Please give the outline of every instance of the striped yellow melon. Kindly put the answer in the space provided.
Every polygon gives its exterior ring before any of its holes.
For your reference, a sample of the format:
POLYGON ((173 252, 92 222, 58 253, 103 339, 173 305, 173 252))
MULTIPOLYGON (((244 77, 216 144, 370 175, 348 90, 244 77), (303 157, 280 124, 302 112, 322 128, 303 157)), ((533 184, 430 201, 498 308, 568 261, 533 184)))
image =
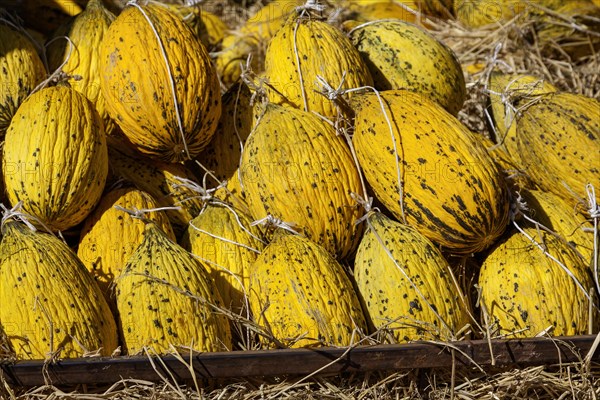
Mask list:
POLYGON ((49 67, 53 71, 62 66, 61 70, 70 75, 69 83, 73 88, 86 96, 95 106, 104 121, 106 133, 110 134, 114 123, 108 113, 105 99, 100 90, 100 76, 102 72, 100 62, 100 46, 110 25, 115 18, 113 14, 105 8, 101 0, 91 0, 83 11, 67 24, 61 27, 55 34, 55 38, 48 49, 49 67), (58 38, 63 36, 68 37, 70 41, 58 38))
POLYGON ((204 267, 189 253, 170 239, 154 222, 146 221, 143 241, 127 262, 115 283, 116 299, 124 347, 128 354, 136 354, 148 347, 159 353, 169 353, 174 348, 182 347, 205 352, 231 350, 232 345, 231 332, 227 317, 217 312, 212 306, 222 307, 223 303, 221 297, 204 267))
POLYGON ((513 157, 515 162, 519 163, 518 152, 516 148, 516 119, 520 107, 526 106, 529 102, 533 102, 544 94, 558 92, 557 88, 542 78, 536 76, 525 74, 507 74, 497 71, 493 71, 490 75, 488 83, 490 105, 488 111, 493 123, 494 139, 501 147, 505 148, 510 156, 513 157))
MULTIPOLYGON (((98 206, 85 220, 81 230, 77 251, 78 256, 97 282, 109 303, 114 302, 111 286, 115 277, 119 275, 126 262, 136 249, 142 243, 144 228, 144 223, 137 219, 132 218, 125 212, 114 207, 119 206, 132 211, 157 208, 159 204, 149 194, 131 187, 113 189, 104 195, 98 206)), ((171 240, 176 240, 170 224, 164 211, 144 213, 145 217, 157 223, 160 227, 171 240)))
POLYGON ((219 292, 222 296, 225 307, 237 312, 248 311, 247 300, 250 276, 252 265, 265 245, 260 227, 251 225, 252 219, 247 215, 231 206, 218 202, 210 202, 190 223, 181 241, 183 247, 196 256, 206 267, 219 292))
POLYGON ((457 333, 469 322, 463 297, 448 263, 436 246, 413 228, 390 219, 380 212, 374 212, 368 218, 368 227, 358 249, 354 266, 354 274, 358 291, 363 300, 366 311, 376 329, 385 328, 391 331, 396 341, 401 342, 415 340, 448 340, 457 339, 457 333))
POLYGON ((582 256, 586 265, 592 265, 592 261, 594 246, 593 228, 592 224, 587 218, 586 212, 579 207, 574 202, 550 192, 538 190, 530 190, 521 192, 527 208, 529 217, 557 234, 574 247, 577 252, 582 256))
POLYGON ((126 7, 110 26, 100 47, 102 73, 100 80, 102 93, 106 100, 110 116, 116 121, 127 137, 141 153, 169 162, 175 162, 193 158, 206 146, 213 134, 221 112, 220 89, 216 73, 204 46, 182 19, 162 5, 152 3, 148 5, 133 4, 126 7))
POLYGON ((347 144, 342 137, 337 135, 333 127, 314 114, 299 110, 270 103, 249 137, 243 150, 240 168, 241 185, 246 194, 247 203, 254 218, 260 220, 270 215, 292 225, 296 231, 302 233, 337 256, 344 257, 351 254, 359 243, 360 227, 354 223, 362 214, 352 195, 362 193, 358 172, 347 144))
POLYGON ((322 79, 334 89, 339 86, 343 89, 371 86, 373 82, 369 70, 359 53, 342 31, 327 22, 295 12, 291 15, 284 24, 270 40, 265 56, 265 74, 270 84, 267 91, 270 101, 275 103, 289 105, 305 111, 315 112, 329 118, 337 116, 336 103, 320 93, 323 88, 317 77, 322 79))
POLYGON ((108 305, 96 283, 72 250, 59 238, 47 233, 32 230, 21 222, 10 220, 2 225, 3 238, 0 246, 0 323, 19 359, 44 359, 57 355, 61 358, 72 358, 95 353, 108 357, 118 347, 116 323, 108 305))
POLYGON ((397 219, 415 227, 423 235, 452 252, 469 253, 481 251, 490 246, 503 232, 509 220, 508 191, 499 168, 493 161, 480 141, 458 120, 433 101, 420 95, 404 90, 381 91, 383 109, 375 94, 366 94, 356 98, 356 114, 353 141, 360 165, 377 198, 390 210, 397 219))
POLYGON ((588 269, 579 256, 562 240, 552 235, 534 228, 525 228, 524 233, 516 231, 494 248, 482 264, 479 280, 481 291, 481 300, 486 309, 481 312, 489 316, 489 329, 495 335, 507 335, 511 337, 532 337, 550 328, 549 334, 556 336, 569 336, 583 334, 597 330, 597 312, 594 312, 594 324, 590 327, 590 306, 587 293, 594 285, 588 269), (546 250, 546 255, 536 243, 546 250))
POLYGON ((34 45, 24 34, 0 22, 0 143, 4 140, 5 133, 17 109, 30 93, 45 77, 46 71, 34 45))
POLYGON ((374 87, 379 90, 400 89, 407 89, 429 97, 440 104, 453 115, 457 115, 463 104, 466 96, 466 90, 465 81, 460 63, 451 49, 424 29, 410 23, 398 20, 384 20, 361 25, 350 32, 349 36, 368 66, 374 81, 374 87))
POLYGON ((109 160, 111 169, 114 175, 131 183, 137 188, 146 192, 152 196, 161 207, 178 207, 178 209, 169 209, 165 211, 177 237, 181 235, 189 223, 201 210, 203 206, 200 193, 189 187, 188 183, 195 183, 195 177, 192 171, 181 164, 175 164, 153 161, 147 158, 125 153, 121 148, 117 149, 111 145, 109 160))
MULTIPOLYGON (((353 332, 357 333, 354 340, 366 332, 367 327, 359 299, 344 269, 325 249, 304 237, 296 235, 278 232, 271 243, 265 248, 252 267, 250 279, 250 305, 257 323, 264 327, 278 341, 267 343, 272 346, 309 347, 321 345, 332 346, 347 346, 352 344, 353 332)), ((263 338, 263 342, 269 342, 268 338, 263 338)))
MULTIPOLYGON (((571 93, 556 93, 544 96, 521 112, 516 123, 516 132, 518 152, 521 164, 541 189, 555 193, 560 196, 568 198, 585 196, 585 188, 588 183, 600 188, 600 102, 593 98, 571 93)), ((596 191, 596 202, 600 202, 600 191, 596 191)))
POLYGON ((90 101, 83 95, 69 87, 60 85, 43 89, 29 96, 17 111, 8 129, 3 150, 2 169, 8 199, 13 206, 22 201, 24 210, 38 219, 49 228, 56 231, 66 230, 82 222, 95 206, 100 199, 108 173, 107 147, 102 119, 90 101))

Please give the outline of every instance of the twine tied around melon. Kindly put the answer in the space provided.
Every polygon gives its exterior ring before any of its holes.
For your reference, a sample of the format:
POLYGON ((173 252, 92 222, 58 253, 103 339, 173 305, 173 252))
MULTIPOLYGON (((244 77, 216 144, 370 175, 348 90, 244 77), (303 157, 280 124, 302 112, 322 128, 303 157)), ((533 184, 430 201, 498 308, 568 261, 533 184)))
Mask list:
POLYGON ((252 222, 250 226, 262 225, 266 227, 264 228, 271 229, 275 229, 280 228, 285 230, 293 234, 298 234, 298 232, 294 229, 295 223, 291 222, 286 222, 281 219, 276 217, 271 214, 267 214, 264 218, 259 219, 252 222))
MULTIPOLYGON (((0 230, 4 235, 4 227, 7 221, 11 219, 17 220, 25 224, 31 231, 36 232, 38 231, 38 228, 30 221, 34 221, 40 226, 47 232, 54 235, 53 231, 41 220, 35 216, 24 212, 23 209, 23 201, 19 201, 14 207, 8 209, 4 204, 0 203, 0 207, 2 211, 2 217, 0 220, 0 230)), ((59 231, 58 237, 66 243, 59 231)))
POLYGON ((173 183, 171 184, 172 188, 176 189, 181 187, 189 189, 199 194, 199 196, 197 196, 203 204, 203 209, 207 203, 214 199, 214 194, 217 190, 226 187, 227 181, 220 182, 216 187, 207 190, 206 184, 206 180, 207 174, 205 174, 203 180, 203 184, 201 185, 194 181, 190 179, 177 176, 174 178, 182 183, 177 184, 173 183))
MULTIPOLYGON (((317 75, 317 81, 321 88, 320 93, 343 107, 349 107, 347 103, 343 100, 342 96, 346 94, 360 91, 369 90, 373 92, 376 96, 385 120, 389 130, 390 136, 392 140, 394 153, 398 155, 398 148, 393 128, 390 117, 387 112, 382 98, 378 90, 371 86, 365 86, 354 88, 342 89, 345 75, 345 71, 342 76, 342 80, 335 90, 332 85, 327 82, 322 76, 317 75)), ((396 162, 397 182, 398 186, 400 209, 401 207, 402 222, 406 225, 406 219, 404 207, 404 191, 403 176, 400 165, 399 160, 397 155, 396 162)), ((363 175, 353 146, 351 137, 343 128, 342 131, 350 148, 353 158, 358 170, 364 195, 363 199, 367 199, 368 197, 363 175)))
POLYGON ((501 102, 505 108, 504 122, 506 127, 506 132, 503 132, 499 135, 488 109, 484 110, 486 117, 492 128, 495 137, 500 139, 496 145, 492 146, 489 150, 494 150, 503 144, 509 129, 513 124, 520 113, 536 103, 541 99, 541 95, 533 95, 537 88, 545 82, 541 79, 530 84, 525 84, 520 88, 510 89, 513 84, 519 80, 519 77, 516 77, 507 83, 503 91, 499 93, 490 89, 484 89, 486 93, 499 96, 501 102), (515 107, 515 101, 520 99, 527 99, 527 102, 515 107))
MULTIPOLYGON (((365 215, 367 227, 373 234, 377 241, 388 257, 406 280, 417 295, 427 306, 436 317, 437 319, 447 331, 452 333, 452 335, 456 335, 459 332, 454 332, 452 329, 444 319, 438 312, 436 307, 429 302, 425 296, 406 271, 398 262, 371 222, 370 217, 375 214, 375 210, 372 210, 365 215)), ((450 267, 448 265, 448 272, 452 278, 460 297, 464 301, 464 295, 458 284, 450 267)), ((405 316, 401 316, 396 319, 406 318, 405 316)), ((458 338, 454 336, 453 340, 458 340, 458 338)), ((438 330, 441 330, 441 327, 437 327, 438 330)))
POLYGON ((138 219, 144 222, 149 222, 151 221, 144 216, 149 213, 154 212, 173 210, 179 210, 181 207, 172 206, 158 207, 154 208, 142 209, 135 208, 129 209, 123 207, 119 205, 115 205, 114 208, 118 210, 126 213, 133 218, 138 219))
MULTIPOLYGON (((204 212, 209 204, 214 204, 222 206, 226 208, 234 214, 236 221, 242 230, 258 241, 266 244, 263 240, 250 232, 242 223, 236 210, 228 203, 215 197, 213 193, 222 188, 226 188, 227 181, 221 182, 217 187, 209 189, 206 188, 206 181, 203 186, 189 179, 179 177, 175 177, 183 183, 179 184, 173 184, 173 187, 183 187, 199 193, 201 201, 203 204, 200 214, 204 212)), ((241 243, 235 242, 203 230, 193 224, 193 221, 189 221, 189 225, 194 229, 201 233, 206 234, 219 240, 243 247, 258 254, 261 251, 245 245, 241 243)))
MULTIPOLYGON (((29 94, 29 96, 43 89, 50 84, 55 85, 62 82, 66 82, 70 79, 77 81, 83 78, 79 75, 70 75, 64 72, 62 69, 69 61, 73 52, 75 46, 70 38, 66 36, 61 36, 53 39, 46 43, 46 47, 50 45, 57 40, 64 39, 68 42, 68 51, 66 56, 62 63, 44 80, 37 85, 29 94)), ((45 56, 45 50, 44 53, 45 56)))
POLYGON ((600 218, 600 207, 597 203, 596 198, 595 189, 592 184, 588 183, 586 186, 586 193, 588 198, 587 202, 589 207, 587 211, 593 221, 593 241, 594 239, 593 248, 593 278, 596 285, 597 293, 600 293, 600 281, 599 258, 599 227, 598 222, 600 218))
POLYGON ((308 111, 308 101, 306 96, 306 92, 302 70, 301 69, 300 58, 297 45, 297 31, 300 25, 301 20, 312 16, 311 12, 322 12, 325 7, 323 4, 319 4, 319 0, 307 0, 305 4, 298 6, 295 10, 298 15, 298 17, 294 26, 293 35, 293 48, 298 75, 299 79, 302 98, 304 107, 304 111, 308 111))
MULTIPOLYGON (((559 266, 569 277, 583 293, 592 308, 600 308, 594 303, 593 294, 590 294, 587 290, 568 267, 555 257, 549 253, 541 235, 541 231, 546 232, 562 241, 580 257, 584 259, 573 245, 565 240, 558 234, 542 224, 526 215, 525 211, 528 210, 527 205, 518 191, 516 196, 511 203, 512 207, 510 214, 510 220, 519 233, 525 236, 528 241, 536 247, 548 258, 559 266), (534 225, 538 233, 539 241, 528 234, 524 230, 517 222, 517 217, 521 217, 530 223, 534 225)), ((595 288, 589 288, 593 291, 595 288)))
POLYGON ((169 81, 169 86, 171 93, 179 132, 181 136, 183 147, 183 151, 188 160, 192 158, 189 152, 189 150, 183 127, 183 123, 175 88, 175 80, 171 71, 171 67, 166 52, 165 47, 154 24, 148 15, 139 4, 140 0, 131 0, 126 3, 126 6, 132 6, 138 9, 151 28, 157 40, 161 54, 165 64, 169 81))

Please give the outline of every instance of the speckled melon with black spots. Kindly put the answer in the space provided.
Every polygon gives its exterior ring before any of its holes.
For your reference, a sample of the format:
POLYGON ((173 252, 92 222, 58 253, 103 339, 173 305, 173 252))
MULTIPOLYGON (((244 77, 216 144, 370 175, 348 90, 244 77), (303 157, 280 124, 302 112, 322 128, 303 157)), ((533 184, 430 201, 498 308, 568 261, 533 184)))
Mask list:
POLYGON ((105 8, 102 0, 90 0, 86 6, 85 10, 72 19, 69 23, 62 26, 54 33, 54 37, 49 43, 47 53, 50 71, 53 71, 62 66, 62 71, 69 75, 69 82, 73 88, 83 94, 92 102, 103 119, 107 134, 113 131, 114 123, 107 112, 105 99, 101 92, 100 85, 101 68, 100 57, 100 46, 111 23, 115 19, 115 15, 105 8))
POLYGON ((107 103, 108 112, 139 151, 154 158, 169 162, 176 162, 195 157, 207 145, 215 131, 221 111, 220 92, 218 77, 205 47, 181 18, 163 5, 153 3, 146 5, 128 5, 110 26, 101 44, 100 55, 102 73, 100 80, 102 93, 107 103))
POLYGON ((13 116, 20 105, 34 88, 44 79, 46 72, 44 65, 33 44, 24 34, 0 22, 0 142, 4 140, 4 136, 13 116))
POLYGON ((527 190, 519 192, 525 202, 527 209, 525 212, 532 219, 550 229, 569 243, 580 254, 587 265, 593 265, 594 247, 594 232, 592 219, 589 216, 588 206, 578 201, 562 197, 554 193, 540 190, 527 190))
POLYGON ((465 304, 447 261, 435 245, 413 228, 393 220, 378 211, 368 216, 367 229, 358 248, 354 266, 354 275, 358 291, 363 300, 368 316, 376 329, 385 328, 392 331, 395 340, 401 342, 413 340, 451 340, 457 338, 457 332, 467 324, 468 320, 465 304))
POLYGON ((352 195, 362 193, 358 170, 343 136, 338 136, 333 127, 314 114, 296 109, 269 103, 249 137, 243 150, 240 168, 241 176, 240 184, 246 195, 246 201, 254 218, 260 220, 270 215, 292 225, 294 229, 321 245, 333 254, 342 257, 348 256, 355 250, 360 238, 361 226, 355 223, 361 216, 361 211, 352 195))
MULTIPOLYGON (((585 186, 591 183, 596 189, 600 187, 600 101, 582 95, 562 92, 543 96, 520 113, 516 123, 516 136, 518 152, 522 166, 540 188, 567 198, 585 198, 585 186)), ((600 203, 600 191, 597 191, 595 200, 600 203)))
POLYGON ((491 158, 482 143, 457 119, 432 100, 406 90, 392 90, 379 93, 384 104, 383 110, 375 94, 357 95, 354 105, 356 113, 353 141, 360 165, 377 198, 392 212, 396 219, 413 226, 426 237, 453 253, 468 254, 486 249, 504 232, 509 220, 509 193, 499 168, 491 158))
POLYGON ((92 103, 83 95, 68 86, 61 85, 42 89, 29 96, 18 109, 7 131, 3 150, 2 171, 8 199, 13 206, 22 200, 23 210, 54 231, 66 230, 82 222, 97 204, 103 191, 108 173, 107 147, 103 122, 92 103))
MULTIPOLYGON (((146 192, 130 187, 113 189, 105 194, 96 208, 85 220, 81 229, 80 238, 77 249, 77 254, 97 282, 109 303, 114 303, 111 286, 115 277, 119 275, 126 262, 135 250, 141 243, 143 238, 144 226, 142 221, 130 217, 125 211, 115 208, 117 205, 131 211, 153 209, 159 207, 157 201, 146 192)), ((168 219, 164 211, 146 212, 145 217, 156 222, 171 240, 176 239, 168 219)))
POLYGON ((211 306, 222 307, 224 302, 205 268, 188 252, 172 240, 152 221, 146 221, 143 241, 126 263, 121 274, 115 281, 116 300, 123 342, 126 352, 131 355, 138 353, 146 346, 161 354, 172 352, 172 347, 186 346, 197 351, 208 352, 231 350, 232 346, 231 332, 228 318, 211 306))
POLYGON ((382 20, 361 25, 350 32, 349 36, 368 66, 373 78, 375 88, 379 90, 400 89, 407 89, 428 97, 440 104, 453 115, 457 115, 463 105, 466 95, 465 79, 459 61, 451 49, 424 29, 405 21, 397 20, 382 20))
POLYGON ((508 335, 512 337, 532 337, 551 327, 549 334, 555 336, 569 336, 586 334, 597 331, 598 319, 597 307, 590 315, 590 305, 586 293, 594 286, 589 270, 578 255, 561 239, 553 235, 529 226, 523 233, 516 231, 496 246, 485 259, 482 265, 478 284, 481 289, 481 301, 489 317, 489 326, 495 335, 508 335), (535 243, 542 246, 548 254, 544 253, 535 243), (594 324, 590 327, 590 317, 594 324))
POLYGON ((353 331, 356 339, 367 330, 364 314, 357 294, 344 268, 322 247, 303 236, 277 231, 272 241, 258 257, 250 272, 250 306, 253 311, 256 322, 270 332, 279 343, 274 343, 265 338, 264 343, 271 346, 280 345, 292 347, 337 346, 347 346, 352 344, 353 331))
POLYGON ((267 90, 269 100, 275 103, 287 105, 307 111, 315 112, 330 118, 336 117, 338 110, 336 104, 329 98, 320 93, 323 89, 318 77, 320 77, 333 88, 348 89, 372 85, 373 80, 367 66, 356 49, 342 31, 327 22, 298 12, 292 13, 283 25, 270 40, 265 55, 265 74, 270 84, 267 90))
POLYGON ((493 138, 500 147, 506 150, 507 154, 517 163, 521 162, 518 156, 516 140, 516 124, 517 112, 520 106, 529 102, 535 102, 541 95, 559 91, 558 89, 542 78, 533 75, 523 74, 513 74, 503 73, 499 71, 493 71, 490 75, 488 81, 489 95, 489 114, 491 118, 492 128, 494 133, 493 138))
POLYGON ((5 332, 18 359, 45 359, 57 352, 61 358, 74 358, 98 351, 99 355, 110 356, 118 345, 116 323, 108 305, 95 281, 75 254, 60 238, 47 233, 33 230, 19 221, 10 220, 2 225, 2 240, 0 248, 0 330, 5 332))

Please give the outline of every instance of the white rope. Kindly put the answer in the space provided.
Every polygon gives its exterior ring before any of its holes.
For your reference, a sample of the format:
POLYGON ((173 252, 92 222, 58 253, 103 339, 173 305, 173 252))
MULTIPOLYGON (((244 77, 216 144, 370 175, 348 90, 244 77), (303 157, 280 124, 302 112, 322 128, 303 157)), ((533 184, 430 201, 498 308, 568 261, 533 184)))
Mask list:
MULTIPOLYGON (((56 70, 51 73, 46 79, 38 84, 29 94, 29 96, 36 92, 41 90, 46 87, 49 83, 56 82, 60 81, 69 77, 63 72, 62 68, 67 64, 71 57, 72 53, 74 49, 74 45, 72 41, 69 37, 65 36, 61 36, 53 39, 46 43, 46 47, 51 45, 54 41, 58 40, 63 39, 67 40, 68 46, 68 51, 66 56, 62 63, 58 66, 56 70)), ((74 80, 78 80, 82 78, 79 76, 73 76, 74 80)))
POLYGON ((129 0, 126 5, 136 7, 142 14, 149 24, 156 38, 165 63, 169 79, 170 88, 175 110, 176 117, 179 130, 183 143, 185 154, 188 159, 192 158, 190 154, 184 132, 182 119, 177 99, 174 77, 172 75, 170 64, 167 56, 166 51, 159 34, 151 20, 147 14, 139 4, 137 0, 129 0))
POLYGON ((594 239, 593 248, 593 269, 594 279, 596 286, 597 293, 600 293, 600 286, 599 255, 599 239, 598 235, 599 229, 598 222, 600 218, 600 206, 598 205, 596 200, 595 189, 593 185, 588 183, 586 186, 586 191, 588 198, 588 212, 590 217, 593 221, 593 241, 594 239))
POLYGON ((48 233, 52 235, 56 236, 60 239, 66 244, 66 242, 64 238, 59 231, 57 236, 41 219, 33 215, 26 213, 22 211, 23 201, 19 201, 13 208, 9 209, 0 202, 0 207, 2 210, 2 217, 0 221, 0 232, 4 233, 4 227, 6 223, 9 219, 14 219, 19 221, 25 224, 28 228, 34 232, 36 232, 39 230, 29 221, 34 221, 40 226, 48 233))
POLYGON ((128 214, 132 217, 138 219, 142 219, 140 220, 146 219, 145 214, 162 211, 175 210, 179 210, 181 207, 174 207, 170 206, 153 208, 141 209, 134 207, 130 209, 125 208, 119 205, 115 205, 114 208, 120 211, 122 211, 128 214))
MULTIPOLYGON (((404 192, 402 178, 402 174, 399 161, 398 148, 391 121, 389 117, 380 94, 378 90, 370 86, 365 86, 356 88, 342 89, 346 74, 345 70, 342 75, 342 79, 336 90, 326 81, 324 77, 317 75, 317 82, 321 87, 320 93, 331 100, 335 100, 345 94, 367 89, 373 91, 377 98, 390 133, 396 158, 395 161, 396 167, 397 181, 399 193, 399 200, 403 224, 406 224, 406 220, 404 206, 404 192)), ((343 132, 352 154, 355 163, 358 169, 364 195, 363 200, 368 198, 366 186, 361 168, 350 136, 347 132, 343 132)))
POLYGON ((28 220, 30 216, 22 212, 22 208, 23 202, 19 201, 12 209, 8 209, 4 204, 0 203, 0 207, 2 210, 2 216, 0 224, 3 235, 4 233, 4 227, 6 222, 10 219, 14 219, 18 220, 22 222, 31 230, 35 232, 38 229, 28 220))
POLYGON ((583 286, 579 280, 568 267, 564 265, 561 261, 548 252, 544 244, 537 241, 523 230, 516 221, 516 217, 519 215, 523 216, 527 221, 533 224, 540 234, 542 233, 538 231, 544 231, 561 240, 571 248, 574 248, 565 241, 557 234, 542 224, 532 219, 523 213, 526 209, 527 211, 526 204, 518 193, 518 197, 513 204, 513 209, 511 212, 511 217, 512 223, 519 232, 519 233, 523 234, 528 241, 535 246, 547 257, 554 262, 573 280, 576 285, 584 294, 587 300, 591 303, 593 303, 592 297, 583 286))
POLYGON ((188 223, 193 229, 197 231, 220 241, 242 247, 253 252, 257 254, 258 254, 262 253, 260 251, 248 245, 228 239, 224 237, 214 234, 208 231, 202 229, 193 224, 193 220, 188 223))
POLYGON ((253 221, 250 226, 263 225, 269 228, 281 228, 290 232, 294 234, 299 234, 293 227, 297 224, 291 222, 289 223, 285 222, 281 219, 277 218, 270 214, 267 214, 267 216, 261 219, 253 221))

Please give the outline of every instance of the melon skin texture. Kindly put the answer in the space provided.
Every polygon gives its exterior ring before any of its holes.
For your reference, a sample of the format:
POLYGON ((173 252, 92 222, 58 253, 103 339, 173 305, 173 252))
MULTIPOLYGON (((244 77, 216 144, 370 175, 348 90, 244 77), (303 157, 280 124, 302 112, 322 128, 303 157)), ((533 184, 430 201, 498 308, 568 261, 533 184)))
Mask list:
POLYGON ((69 76, 68 82, 74 89, 83 94, 93 103, 103 120, 107 135, 113 131, 114 123, 108 113, 105 99, 101 92, 100 83, 101 70, 100 55, 100 48, 110 24, 114 21, 115 15, 105 8, 101 0, 90 0, 83 11, 66 24, 62 26, 55 32, 53 41, 48 48, 49 70, 54 71, 64 63, 61 69, 69 76), (64 38, 60 36, 69 37, 70 43, 64 38))
POLYGON ((0 248, 0 328, 7 336, 12 347, 15 351, 17 359, 46 359, 58 350, 60 358, 74 358, 98 351, 99 355, 110 356, 118 345, 116 321, 98 286, 76 255, 64 242, 54 235, 33 230, 18 221, 7 221, 2 228, 3 237, 0 248))
MULTIPOLYGON (((129 187, 115 189, 105 194, 97 207, 85 220, 81 230, 77 253, 88 270, 94 277, 109 303, 114 307, 114 297, 112 291, 112 286, 115 277, 119 275, 126 262, 143 240, 144 223, 138 219, 131 218, 126 212, 116 208, 118 206, 128 210, 145 210, 159 207, 158 203, 148 193, 129 187)), ((144 213, 145 218, 156 222, 170 239, 175 240, 175 236, 173 232, 169 221, 164 211, 144 213)))
POLYGON ((359 240, 362 227, 354 223, 363 215, 352 194, 361 193, 360 178, 348 146, 342 136, 338 136, 333 127, 314 114, 270 103, 246 141, 240 166, 241 177, 240 184, 246 194, 246 201, 255 220, 261 220, 270 215, 288 224, 338 257, 343 258, 354 253, 359 240))
POLYGON ((208 203, 197 217, 192 220, 181 241, 182 246, 196 256, 203 262, 219 292, 222 296, 225 307, 239 313, 248 309, 247 300, 250 276, 253 263, 266 245, 260 228, 252 223, 251 217, 240 210, 221 202, 208 203))
POLYGON ((426 96, 437 102, 453 115, 457 115, 463 105, 466 95, 465 79, 459 62, 452 50, 424 29, 407 22, 396 20, 384 20, 363 25, 351 31, 349 36, 368 66, 374 81, 374 85, 377 90, 402 89, 407 89, 426 96))
MULTIPOLYGON (((552 192, 562 197, 569 199, 585 196, 586 184, 592 184, 596 189, 600 187, 600 101, 593 98, 571 93, 562 92, 544 95, 536 102, 521 112, 516 122, 516 142, 521 165, 541 189, 552 192)), ((600 191, 596 191, 595 203, 600 202, 600 191)))
POLYGON ((145 6, 127 6, 110 26, 101 45, 100 54, 102 74, 100 78, 102 94, 106 98, 109 113, 139 152, 170 163, 195 158, 208 143, 213 135, 221 113, 220 90, 218 78, 207 51, 204 46, 180 17, 163 6, 153 4, 145 6), (158 37, 153 30, 152 25, 156 30, 158 37))
POLYGON ((291 106, 306 111, 314 112, 329 118, 334 118, 338 113, 337 105, 327 97, 320 93, 323 89, 318 77, 322 78, 333 88, 347 89, 373 85, 373 80, 367 66, 352 43, 339 29, 324 21, 302 16, 296 12, 291 14, 284 24, 270 40, 265 56, 265 75, 271 84, 267 92, 270 102, 291 106))
POLYGON ((44 79, 46 72, 44 65, 33 44, 26 36, 6 25, 0 22, 0 141, 4 140, 4 136, 13 116, 20 105, 34 88, 44 79))
MULTIPOLYGON (((352 344, 353 332, 359 337, 359 333, 366 332, 367 328, 360 302, 353 286, 342 266, 324 249, 305 237, 277 231, 273 240, 263 251, 252 267, 250 282, 250 305, 257 323, 271 333, 280 345, 292 347, 335 346, 347 346, 352 344)), ((265 344, 273 346, 266 338, 265 344)))
POLYGON ((146 346, 161 354, 169 353, 173 347, 186 346, 198 351, 209 352, 231 350, 232 346, 231 331, 227 317, 217 312, 212 306, 223 307, 223 301, 206 270, 193 256, 166 236, 164 232, 153 222, 146 222, 143 241, 129 259, 116 281, 115 291, 123 342, 126 352, 131 355, 140 353, 146 346))
POLYGON ((584 291, 589 291, 594 285, 589 270, 580 257, 561 239, 535 228, 528 227, 524 229, 525 234, 516 231, 494 248, 483 262, 478 284, 481 289, 481 299, 489 318, 490 329, 499 334, 514 337, 532 337, 549 328, 551 336, 570 336, 586 334, 589 330, 596 331, 598 323, 598 310, 596 304, 591 316, 592 326, 590 327, 589 302, 584 291), (542 252, 527 236, 539 244, 542 243, 548 253, 570 271, 572 277, 556 262, 542 252), (584 290, 577 286, 575 279, 580 283, 584 290))
POLYGON ((356 99, 355 131, 352 139, 360 166, 376 197, 386 206, 396 219, 414 227, 429 239, 453 253, 468 254, 485 250, 504 232, 509 220, 509 193, 500 169, 492 159, 481 142, 457 119, 430 99, 406 90, 388 90, 380 93, 384 105, 383 110, 375 94, 364 94, 356 99))
POLYGON ((23 201, 23 211, 31 215, 48 228, 54 231, 67 230, 82 222, 97 204, 104 188, 108 173, 108 154, 103 122, 92 103, 83 95, 68 86, 56 86, 43 89, 31 95, 19 108, 8 129, 3 150, 2 169, 8 200, 13 206, 23 201))
POLYGON ((378 212, 374 212, 368 218, 368 227, 360 243, 354 265, 354 275, 358 291, 361 296, 371 322, 376 329, 384 328, 389 329, 397 342, 404 342, 415 340, 457 340, 457 334, 468 322, 468 315, 462 294, 457 287, 449 264, 434 244, 413 228, 393 220, 378 212))

